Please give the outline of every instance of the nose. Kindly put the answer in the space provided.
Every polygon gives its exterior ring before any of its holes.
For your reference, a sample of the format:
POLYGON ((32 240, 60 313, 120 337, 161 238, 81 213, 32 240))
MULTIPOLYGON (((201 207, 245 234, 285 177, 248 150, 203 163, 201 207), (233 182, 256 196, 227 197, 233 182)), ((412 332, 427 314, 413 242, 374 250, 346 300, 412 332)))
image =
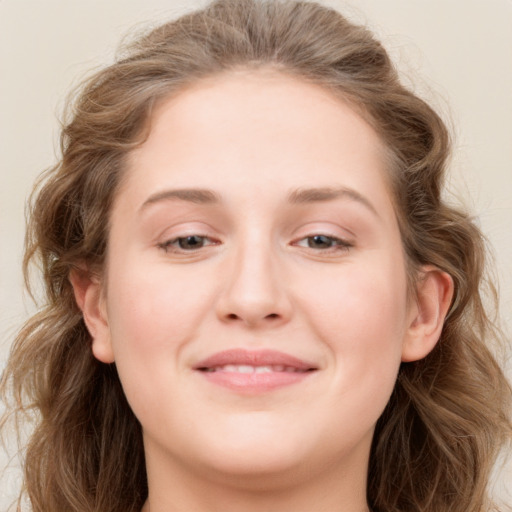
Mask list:
POLYGON ((222 322, 237 323, 253 328, 276 327, 289 321, 292 313, 292 307, 281 267, 276 256, 272 254, 271 249, 260 244, 255 248, 253 243, 252 247, 241 248, 235 256, 225 264, 230 266, 217 303, 217 315, 222 322))

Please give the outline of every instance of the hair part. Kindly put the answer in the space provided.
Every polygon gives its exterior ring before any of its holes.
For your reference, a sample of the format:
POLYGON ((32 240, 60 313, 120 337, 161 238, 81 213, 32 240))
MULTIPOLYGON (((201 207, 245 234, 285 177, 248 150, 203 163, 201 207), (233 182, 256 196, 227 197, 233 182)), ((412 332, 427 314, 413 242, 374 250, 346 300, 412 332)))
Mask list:
POLYGON ((412 283, 422 265, 432 264, 452 276, 456 294, 438 346, 424 360, 402 364, 393 395, 376 428, 370 459, 367 495, 372 512, 419 510, 426 512, 483 512, 491 507, 486 485, 500 447, 511 438, 510 388, 488 345, 502 336, 482 304, 485 246, 483 236, 467 214, 444 203, 440 195, 451 141, 442 120, 425 102, 403 87, 385 50, 366 28, 354 25, 333 10, 315 3, 290 1, 218 0, 205 8, 159 26, 126 47, 115 63, 91 77, 79 90, 61 134, 61 161, 44 175, 32 198, 24 264, 25 276, 31 263, 38 260, 44 278, 46 305, 18 334, 1 385, 4 396, 13 393, 13 413, 35 412, 36 426, 26 449, 25 486, 34 511, 69 510, 80 512, 139 512, 148 494, 141 429, 125 398, 114 365, 101 364, 91 354, 91 341, 68 280, 72 271, 101 272, 107 255, 110 211, 131 150, 144 142, 153 110, 158 103, 202 79, 240 69, 270 68, 315 83, 346 100, 369 121, 389 150, 390 181, 412 283))

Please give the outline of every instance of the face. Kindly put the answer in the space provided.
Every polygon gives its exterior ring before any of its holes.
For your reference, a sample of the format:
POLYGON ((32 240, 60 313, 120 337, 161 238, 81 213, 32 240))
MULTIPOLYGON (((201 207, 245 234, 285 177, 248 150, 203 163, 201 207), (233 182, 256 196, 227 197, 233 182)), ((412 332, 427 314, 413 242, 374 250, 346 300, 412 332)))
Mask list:
POLYGON ((103 324, 93 332, 93 353, 104 362, 115 361, 129 403, 142 425, 148 465, 187 467, 206 474, 285 474, 307 467, 310 473, 319 468, 365 467, 375 424, 391 394, 408 336, 412 313, 407 300, 406 268, 398 226, 387 184, 384 149, 374 130, 347 105, 318 87, 290 77, 261 71, 235 73, 203 81, 159 105, 153 116, 148 140, 130 155, 127 171, 112 210, 107 267, 101 289, 100 314, 103 324))

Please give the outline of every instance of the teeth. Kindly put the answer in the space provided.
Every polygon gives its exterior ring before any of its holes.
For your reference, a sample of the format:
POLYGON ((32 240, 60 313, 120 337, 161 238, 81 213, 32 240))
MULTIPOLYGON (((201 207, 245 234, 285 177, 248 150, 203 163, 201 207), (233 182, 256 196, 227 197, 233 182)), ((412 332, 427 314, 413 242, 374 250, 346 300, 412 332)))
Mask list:
POLYGON ((214 372, 221 371, 228 373, 240 373, 245 374, 254 373, 263 374, 261 373, 282 372, 292 373, 295 372, 303 372, 295 367, 289 367, 282 365, 267 365, 261 366, 241 365, 237 365, 227 364, 227 365, 210 368, 206 369, 206 371, 214 372))
POLYGON ((258 367, 254 367, 254 373, 269 373, 273 371, 271 367, 269 366, 260 366, 258 367))
POLYGON ((245 374, 249 373, 253 373, 254 371, 254 367, 247 365, 240 365, 236 367, 235 366, 236 370, 234 371, 239 371, 237 372, 245 374))

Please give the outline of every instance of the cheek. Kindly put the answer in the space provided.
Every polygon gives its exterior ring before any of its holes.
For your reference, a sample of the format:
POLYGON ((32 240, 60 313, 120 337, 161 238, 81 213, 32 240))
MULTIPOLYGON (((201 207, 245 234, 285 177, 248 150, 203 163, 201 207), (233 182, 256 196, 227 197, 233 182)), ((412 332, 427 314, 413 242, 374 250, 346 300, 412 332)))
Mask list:
POLYGON ((183 410, 183 404, 175 404, 177 397, 168 391, 176 387, 182 374, 184 348, 197 337, 202 321, 210 309, 211 300, 204 282, 204 276, 194 273, 183 273, 183 269, 172 269, 166 265, 150 265, 143 261, 126 259, 109 272, 108 305, 108 319, 116 366, 127 398, 136 416, 145 424, 155 417, 155 411, 164 407, 164 402, 170 409, 183 410))
POLYGON ((136 364, 158 358, 163 360, 174 355, 185 342, 193 338, 201 320, 209 309, 211 300, 208 288, 205 284, 204 276, 196 272, 187 272, 184 277, 182 269, 178 269, 165 265, 148 265, 141 261, 126 261, 109 275, 109 295, 116 298, 109 302, 108 316, 115 356, 117 361, 129 358, 136 364))
POLYGON ((324 276, 325 286, 318 286, 320 276, 316 275, 316 287, 308 287, 316 292, 311 294, 301 308, 310 312, 308 316, 311 324, 317 335, 327 346, 337 372, 337 378, 344 383, 340 388, 347 389, 346 385, 367 385, 369 389, 383 387, 391 392, 401 359, 402 345, 405 334, 407 314, 406 283, 404 266, 389 259, 376 258, 378 262, 365 261, 338 269, 338 273, 324 276))

